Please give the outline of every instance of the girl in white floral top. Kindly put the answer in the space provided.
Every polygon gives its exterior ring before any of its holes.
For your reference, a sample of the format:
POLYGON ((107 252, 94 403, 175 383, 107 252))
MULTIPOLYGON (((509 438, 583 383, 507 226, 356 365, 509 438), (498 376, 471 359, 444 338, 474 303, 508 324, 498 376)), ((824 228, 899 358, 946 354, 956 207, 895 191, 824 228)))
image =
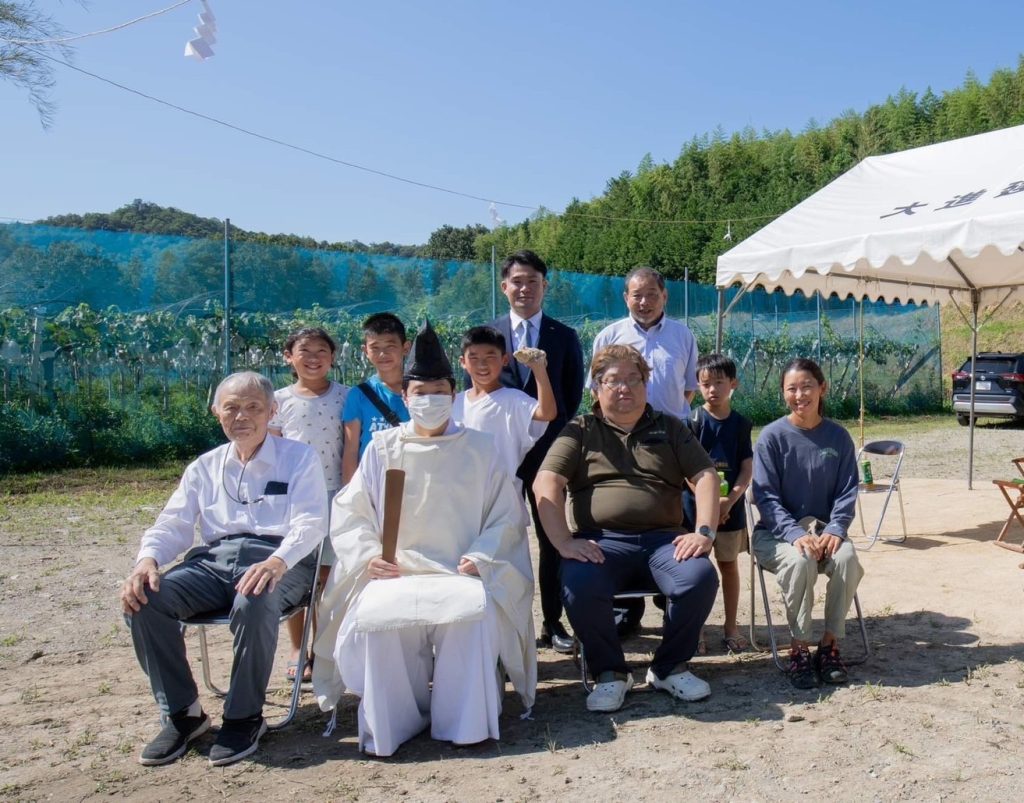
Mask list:
MULTIPOLYGON (((324 329, 312 326, 293 333, 285 340, 283 355, 295 378, 295 383, 275 392, 278 410, 269 427, 270 433, 309 444, 317 451, 323 466, 329 499, 341 488, 341 460, 343 449, 343 435, 341 414, 349 388, 328 378, 336 350, 336 343, 324 329)), ((301 614, 288 619, 288 629, 291 642, 291 653, 287 672, 290 680, 298 673, 300 644, 305 619, 301 614)), ((330 539, 325 539, 320 581, 324 582, 334 559, 330 539)), ((308 682, 312 671, 306 662, 303 671, 303 680, 308 682)))

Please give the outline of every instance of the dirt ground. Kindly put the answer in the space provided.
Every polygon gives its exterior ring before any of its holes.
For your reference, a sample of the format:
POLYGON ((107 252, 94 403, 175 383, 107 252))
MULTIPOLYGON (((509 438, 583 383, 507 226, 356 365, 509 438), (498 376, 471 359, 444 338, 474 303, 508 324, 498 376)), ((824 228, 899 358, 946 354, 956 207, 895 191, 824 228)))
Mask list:
MULTIPOLYGON (((721 602, 709 621, 710 654, 695 660, 693 670, 712 684, 712 697, 686 705, 639 685, 622 710, 611 715, 587 714, 575 666, 569 658, 540 649, 540 688, 532 720, 520 721, 521 706, 509 691, 499 741, 462 749, 419 736, 390 759, 367 759, 355 749, 355 698, 344 701, 335 735, 323 738, 325 718, 307 694, 292 727, 267 736, 253 760, 222 769, 209 769, 205 756, 212 739, 205 736, 181 763, 149 770, 136 763, 137 752, 158 726, 154 706, 117 609, 116 594, 141 534, 172 485, 164 481, 149 496, 152 502, 129 508, 114 502, 125 489, 95 490, 42 501, 0 494, 0 797, 25 800, 166 799, 482 800, 779 799, 794 796, 856 800, 1017 799, 1024 782, 1024 579, 1024 556, 991 545, 1009 510, 989 479, 1012 476, 1009 458, 1024 455, 1024 429, 986 426, 978 432, 975 491, 965 487, 966 432, 950 424, 921 431, 895 423, 872 430, 870 437, 899 436, 909 444, 904 487, 909 538, 903 545, 879 543, 861 555, 867 574, 860 588, 871 652, 847 686, 796 692, 763 651, 728 656, 720 647, 721 602)), ((639 680, 657 637, 657 617, 649 611, 642 634, 627 643, 639 680)), ((740 620, 749 621, 750 605, 746 558, 740 557, 744 584, 740 620)), ((215 638, 215 668, 225 670, 229 644, 221 634, 215 638)), ((785 640, 785 619, 769 577, 777 635, 785 640)), ((756 639, 767 642, 764 614, 758 601, 756 639)), ((859 651, 855 625, 844 642, 849 658, 859 651)), ((899 530, 898 510, 891 508, 883 533, 899 530)), ((866 518, 876 517, 880 499, 866 497, 866 518)), ((216 715, 220 704, 204 691, 204 706, 216 715)), ((286 697, 279 688, 271 696, 275 709, 286 697)), ((1024 531, 1018 525, 1010 539, 1020 544, 1024 531)))

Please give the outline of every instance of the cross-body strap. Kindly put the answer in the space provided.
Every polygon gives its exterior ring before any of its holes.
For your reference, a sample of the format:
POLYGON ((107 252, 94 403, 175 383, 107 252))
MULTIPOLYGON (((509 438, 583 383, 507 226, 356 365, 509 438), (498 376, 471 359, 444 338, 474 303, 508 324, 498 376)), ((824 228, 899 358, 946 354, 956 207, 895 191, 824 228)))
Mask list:
POLYGON ((392 427, 396 427, 401 423, 395 412, 389 407, 384 402, 371 386, 366 382, 362 382, 357 387, 382 415, 387 423, 392 427))
POLYGON ((702 414, 703 408, 702 406, 698 406, 691 409, 688 423, 692 432, 693 432, 698 441, 700 440, 702 428, 704 423, 702 414))

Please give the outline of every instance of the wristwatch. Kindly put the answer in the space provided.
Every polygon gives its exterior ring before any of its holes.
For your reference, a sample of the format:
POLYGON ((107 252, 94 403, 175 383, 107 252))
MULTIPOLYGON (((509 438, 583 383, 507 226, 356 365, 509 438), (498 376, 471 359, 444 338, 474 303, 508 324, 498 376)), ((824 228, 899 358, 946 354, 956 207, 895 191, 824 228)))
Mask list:
POLYGON ((710 539, 713 543, 717 535, 716 531, 705 525, 703 525, 698 528, 697 533, 700 535, 710 539))

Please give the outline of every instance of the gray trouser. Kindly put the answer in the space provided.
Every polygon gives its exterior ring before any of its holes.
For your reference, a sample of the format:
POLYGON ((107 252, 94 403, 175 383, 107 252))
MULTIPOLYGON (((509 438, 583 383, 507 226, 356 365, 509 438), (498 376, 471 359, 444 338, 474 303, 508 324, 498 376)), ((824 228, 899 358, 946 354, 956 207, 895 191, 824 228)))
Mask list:
POLYGON ((315 553, 291 568, 271 592, 245 596, 236 593, 235 586, 249 566, 268 559, 277 547, 280 539, 264 539, 254 536, 232 536, 209 545, 192 549, 182 562, 161 577, 159 591, 147 590, 148 603, 126 619, 130 627, 137 658, 150 680, 153 693, 162 712, 166 715, 177 713, 197 699, 198 690, 187 660, 184 638, 179 620, 200 614, 218 611, 230 611, 230 629, 233 635, 233 659, 228 692, 224 706, 224 717, 234 719, 253 717, 261 714, 276 649, 281 611, 300 603, 311 585, 315 553))
POLYGON ((777 539, 767 531, 758 529, 753 534, 753 549, 757 559, 764 569, 774 574, 784 598, 788 621, 792 636, 799 641, 811 641, 814 588, 817 577, 824 572, 828 577, 825 600, 825 629, 840 638, 844 637, 846 617, 860 581, 864 573, 852 544, 847 538, 832 558, 816 561, 812 558, 801 555, 798 549, 787 541, 777 539))

